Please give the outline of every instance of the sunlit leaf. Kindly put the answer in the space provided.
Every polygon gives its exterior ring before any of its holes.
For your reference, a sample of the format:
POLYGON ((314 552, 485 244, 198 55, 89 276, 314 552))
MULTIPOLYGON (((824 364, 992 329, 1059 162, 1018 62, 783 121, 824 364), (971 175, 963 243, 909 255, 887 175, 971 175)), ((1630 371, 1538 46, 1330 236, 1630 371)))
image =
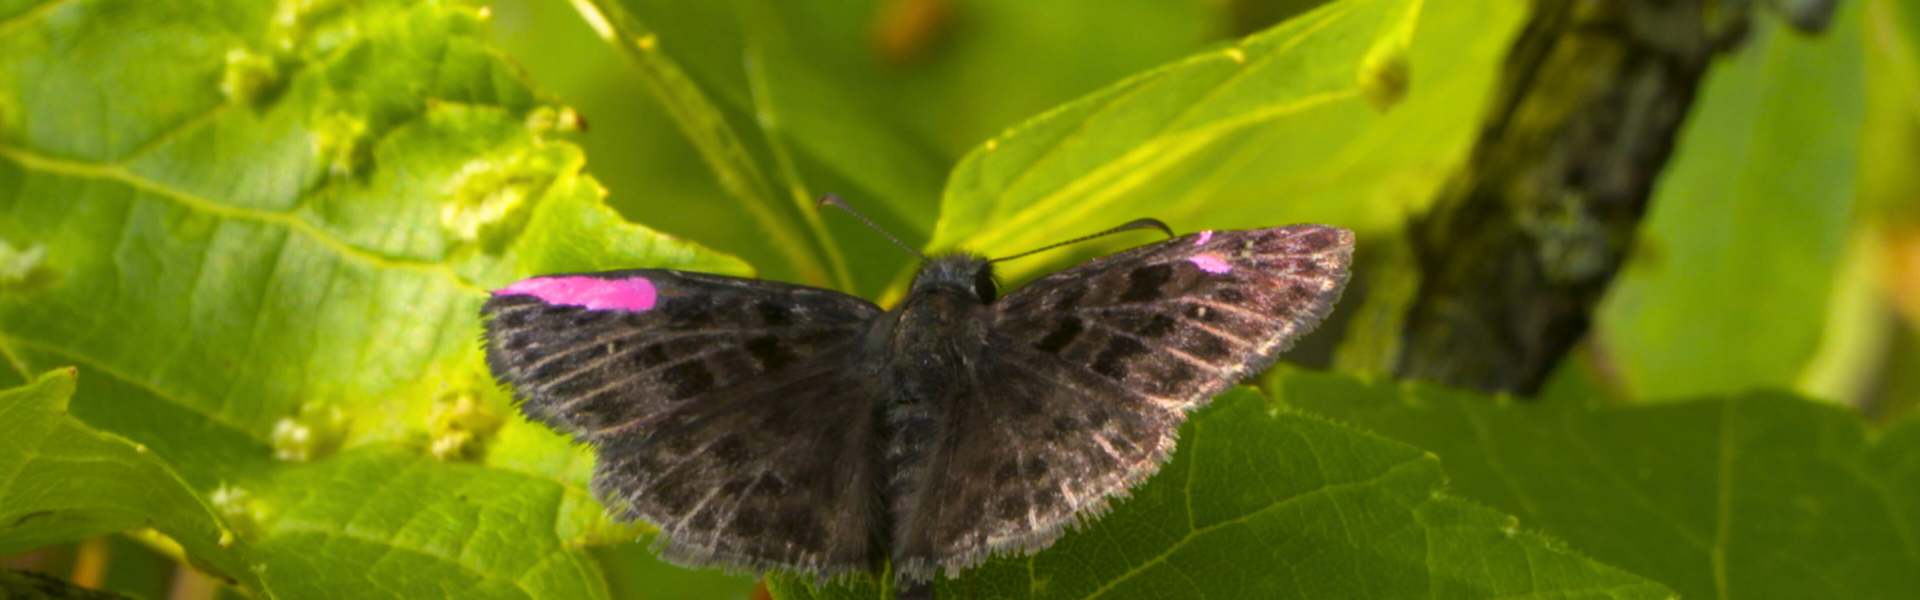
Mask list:
POLYGON ((1853 214, 1860 129, 1864 102, 1861 34, 1863 3, 1845 3, 1826 36, 1808 39, 1771 20, 1761 20, 1747 45, 1718 65, 1705 82, 1672 161, 1661 178, 1635 252, 1596 314, 1600 341, 1634 397, 1667 398, 1797 384, 1816 352, 1853 214))
MULTIPOLYGON (((182 486, 231 520, 238 540, 260 551, 249 567, 264 575, 252 591, 296 596, 605 597, 606 585, 585 545, 631 540, 639 531, 608 525, 580 470, 535 468, 571 457, 563 438, 518 418, 480 365, 478 308, 490 290, 525 275, 563 270, 669 267, 751 276, 742 262, 623 221, 606 207, 578 149, 561 139, 566 110, 536 91, 481 41, 482 17, 472 9, 405 0, 299 3, 94 0, 45 3, 0 12, 0 239, 33 261, 0 289, 0 347, 14 372, 74 363, 89 377, 71 403, 78 421, 131 439, 178 469, 182 486), (397 501, 361 489, 357 476, 425 485, 397 501), (437 523, 431 535, 418 538, 406 523, 437 523)), ((195 561, 220 556, 181 539, 195 561)))
POLYGON ((1437 65, 1432 83, 1408 66, 1422 12, 1420 3, 1383 0, 1332 3, 1232 45, 1141 74, 1023 124, 977 149, 958 167, 949 182, 933 247, 1009 253, 1061 239, 1063 229, 1082 232, 1100 227, 1094 222, 1148 214, 1184 223, 1187 215, 1206 215, 1205 226, 1246 227, 1300 220, 1323 220, 1350 226, 1391 226, 1424 196, 1465 142, 1470 128, 1456 128, 1477 114, 1514 12, 1504 9, 1477 14, 1460 5, 1440 7, 1415 66, 1437 65), (1418 100, 1420 119, 1398 118, 1394 111, 1418 100))

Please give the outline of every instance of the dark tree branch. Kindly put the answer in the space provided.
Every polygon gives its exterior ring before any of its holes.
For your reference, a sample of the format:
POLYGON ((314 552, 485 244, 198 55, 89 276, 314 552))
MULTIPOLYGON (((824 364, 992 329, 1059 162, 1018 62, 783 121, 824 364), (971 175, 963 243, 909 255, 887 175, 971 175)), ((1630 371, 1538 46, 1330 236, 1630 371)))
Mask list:
MULTIPOLYGON (((1748 20, 1746 3, 1735 0, 1538 0, 1530 20, 1509 53, 1500 87, 1468 165, 1445 187, 1431 212, 1409 227, 1410 242, 1422 278, 1419 289, 1404 318, 1395 374, 1478 389, 1530 395, 1538 390, 1553 367, 1588 331, 1592 312, 1627 255, 1657 176, 1666 164, 1711 58, 1740 38, 1748 20)), ((1831 10, 1832 2, 1779 0, 1799 10, 1831 10)), ((1825 19, 1802 19, 1817 28, 1825 19)))

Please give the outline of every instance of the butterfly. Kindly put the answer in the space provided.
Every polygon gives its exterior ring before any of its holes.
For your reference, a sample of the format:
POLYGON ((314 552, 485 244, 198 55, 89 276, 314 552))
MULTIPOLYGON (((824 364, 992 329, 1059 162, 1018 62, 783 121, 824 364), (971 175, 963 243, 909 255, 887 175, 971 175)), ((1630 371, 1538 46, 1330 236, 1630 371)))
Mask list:
POLYGON ((495 291, 482 309, 486 359, 496 380, 511 387, 524 414, 597 449, 593 489, 618 517, 658 526, 657 550, 671 563, 755 571, 778 568, 827 579, 891 567, 901 583, 921 585, 943 572, 951 577, 995 554, 1031 553, 1048 546, 1071 524, 1096 518, 1132 486, 1150 477, 1174 450, 1176 431, 1188 413, 1270 364, 1331 311, 1348 280, 1353 234, 1324 224, 1202 232, 1130 249, 1048 275, 1000 297, 992 261, 964 252, 926 259, 903 299, 889 311, 856 296, 814 287, 673 270, 647 269, 537 276, 495 291))

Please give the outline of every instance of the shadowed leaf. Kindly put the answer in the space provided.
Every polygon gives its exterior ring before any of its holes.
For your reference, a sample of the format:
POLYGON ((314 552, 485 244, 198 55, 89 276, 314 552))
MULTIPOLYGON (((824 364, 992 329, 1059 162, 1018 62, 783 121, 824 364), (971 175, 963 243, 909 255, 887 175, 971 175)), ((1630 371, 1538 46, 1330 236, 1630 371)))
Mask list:
MULTIPOLYGON (((1273 409, 1257 392, 1245 388, 1223 395, 1186 424, 1171 462, 1101 519, 1074 532, 1032 557, 998 558, 960 578, 939 582, 940 597, 1043 598, 1192 598, 1447 597, 1666 598, 1671 594, 1659 585, 1568 552, 1556 542, 1516 526, 1511 518, 1442 492, 1443 477, 1438 460, 1413 448, 1295 412, 1273 409)), ((774 588, 780 598, 881 598, 870 580, 818 590, 793 577, 776 577, 774 588)))
POLYGON ((1596 559, 1661 581, 1688 598, 1906 598, 1920 583, 1920 423, 1912 417, 1873 435, 1855 414, 1835 406, 1773 391, 1635 407, 1594 409, 1577 405, 1574 398, 1551 397, 1532 403, 1514 403, 1444 388, 1299 372, 1279 375, 1270 381, 1276 397, 1290 405, 1325 414, 1425 448, 1444 460, 1455 491, 1511 512, 1596 559))
POLYGON ((259 589, 250 550, 229 527, 216 508, 195 494, 165 461, 134 442, 95 429, 65 414, 76 385, 77 371, 71 368, 49 371, 26 386, 0 391, 0 556, 8 556, 39 547, 147 526, 167 535, 223 574, 259 589))

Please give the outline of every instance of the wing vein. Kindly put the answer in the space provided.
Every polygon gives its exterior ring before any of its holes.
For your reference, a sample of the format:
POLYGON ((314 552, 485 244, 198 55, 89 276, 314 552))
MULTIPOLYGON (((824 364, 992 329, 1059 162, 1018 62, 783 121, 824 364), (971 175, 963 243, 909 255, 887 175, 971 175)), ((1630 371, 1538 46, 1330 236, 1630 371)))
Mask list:
POLYGON ((1127 337, 1151 348, 1165 352, 1195 365, 1216 370, 1224 370, 1227 366, 1212 363, 1189 354, 1170 345, 1161 343, 1157 340, 1140 336, 1120 329, 1100 321, 1093 321, 1094 325, 1115 334, 1127 337))
MULTIPOLYGON (((1090 397, 1100 397, 1100 395, 1080 384, 1070 380, 1050 378, 1047 373, 1043 373, 1024 361, 1016 360, 1009 360, 1005 363, 1040 376, 1044 379, 1068 387, 1090 397)), ((1114 388, 1146 400, 1169 410, 1179 410, 1188 404, 1171 398, 1165 398, 1144 393, 1126 386, 1114 386, 1114 388)), ((1084 367, 1071 364, 1071 368, 1084 369, 1084 367)))
MULTIPOLYGON (((1181 315, 1174 315, 1181 323, 1208 333, 1232 343, 1242 346, 1256 347, 1259 345, 1254 342, 1198 321, 1193 320, 1181 315)), ((1081 310, 1116 311, 1114 310, 1129 310, 1159 314, 1165 314, 1160 311, 1155 311, 1148 307, 1122 305, 1118 306, 1098 307, 1086 307, 1081 310)))
POLYGON ((1276 324, 1285 324, 1286 321, 1241 307, 1190 296, 1173 299, 1178 302, 1185 302, 1236 313, 1252 317, 1267 323, 1276 324))

